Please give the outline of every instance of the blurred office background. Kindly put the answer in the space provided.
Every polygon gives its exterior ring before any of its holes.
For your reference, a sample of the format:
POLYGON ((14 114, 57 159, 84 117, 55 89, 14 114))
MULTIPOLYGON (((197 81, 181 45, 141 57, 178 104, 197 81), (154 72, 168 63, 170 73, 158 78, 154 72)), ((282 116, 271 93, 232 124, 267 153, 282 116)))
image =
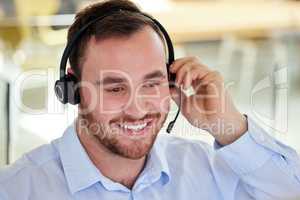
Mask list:
MULTIPOLYGON (((300 152, 299 118, 300 110, 300 2, 289 0, 141 0, 136 0, 143 10, 152 14, 165 26, 171 35, 175 45, 177 57, 197 55, 208 66, 221 72, 225 79, 225 83, 232 95, 239 109, 252 117, 273 135, 285 143, 293 147, 300 152)), ((67 28, 72 22, 76 11, 82 7, 93 1, 79 0, 0 0, 0 165, 4 165, 19 158, 23 153, 62 135, 63 131, 73 120, 76 115, 76 108, 72 106, 63 106, 55 99, 53 89, 54 83, 58 76, 58 66, 66 40, 67 28)), ((175 126, 174 132, 179 136, 200 139, 212 143, 212 138, 205 132, 191 127, 181 115, 175 126)))

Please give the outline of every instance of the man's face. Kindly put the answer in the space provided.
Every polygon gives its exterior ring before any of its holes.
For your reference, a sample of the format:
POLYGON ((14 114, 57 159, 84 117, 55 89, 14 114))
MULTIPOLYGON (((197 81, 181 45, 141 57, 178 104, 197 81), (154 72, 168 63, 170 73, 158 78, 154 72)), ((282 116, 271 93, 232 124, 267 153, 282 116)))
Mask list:
POLYGON ((93 37, 88 43, 82 70, 81 85, 82 83, 80 110, 82 117, 87 121, 89 133, 92 134, 94 139, 98 140, 100 145, 112 152, 121 156, 133 159, 137 159, 141 158, 147 154, 151 148, 159 131, 163 125, 169 111, 170 99, 168 84, 168 79, 165 58, 164 45, 157 33, 149 27, 146 27, 129 37, 119 38, 115 37, 97 41, 93 37))

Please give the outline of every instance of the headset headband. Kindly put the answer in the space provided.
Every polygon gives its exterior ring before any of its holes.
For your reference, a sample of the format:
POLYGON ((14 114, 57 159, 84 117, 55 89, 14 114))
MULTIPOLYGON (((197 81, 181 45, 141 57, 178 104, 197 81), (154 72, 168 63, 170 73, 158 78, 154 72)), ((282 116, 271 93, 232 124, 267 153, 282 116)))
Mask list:
MULTIPOLYGON (((112 12, 107 13, 96 18, 89 22, 85 25, 78 31, 67 45, 63 53, 62 58, 60 64, 60 79, 62 79, 65 75, 67 63, 72 50, 74 46, 79 39, 88 28, 92 25, 98 21, 100 21, 105 18, 113 14, 124 10, 125 9, 117 9, 115 10, 110 11, 112 12)), ((166 64, 171 64, 174 60, 174 49, 170 37, 165 29, 157 20, 146 14, 141 12, 137 12, 130 10, 125 10, 131 12, 140 14, 152 20, 162 33, 166 42, 168 50, 168 63, 166 64)), ((169 68, 167 68, 168 72, 169 75, 169 68)))

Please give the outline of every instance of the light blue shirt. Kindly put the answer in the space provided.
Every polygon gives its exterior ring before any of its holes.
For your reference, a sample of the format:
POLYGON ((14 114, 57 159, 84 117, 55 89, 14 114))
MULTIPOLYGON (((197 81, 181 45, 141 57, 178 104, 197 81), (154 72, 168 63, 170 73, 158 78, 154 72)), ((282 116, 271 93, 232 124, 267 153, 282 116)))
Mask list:
POLYGON ((289 199, 293 200, 300 199, 300 164, 299 157, 296 152, 287 146, 279 142, 267 134, 250 119, 248 119, 249 131, 232 144, 222 147, 215 143, 214 147, 202 142, 179 138, 165 134, 160 134, 155 143, 149 155, 144 169, 136 181, 131 191, 124 186, 105 177, 92 163, 81 144, 74 129, 74 124, 67 128, 63 136, 50 144, 44 145, 28 153, 12 165, 0 172, 0 200, 69 200, 73 199, 80 200, 151 200, 155 199, 170 200, 240 200, 257 199, 264 200, 289 199))

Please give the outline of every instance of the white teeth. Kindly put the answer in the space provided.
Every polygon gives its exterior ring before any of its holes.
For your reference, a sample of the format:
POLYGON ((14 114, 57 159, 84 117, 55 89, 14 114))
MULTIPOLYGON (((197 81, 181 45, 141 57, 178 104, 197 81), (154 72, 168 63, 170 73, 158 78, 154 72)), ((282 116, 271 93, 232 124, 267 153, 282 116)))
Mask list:
POLYGON ((132 125, 120 124, 120 127, 127 129, 136 130, 134 131, 140 130, 146 127, 147 125, 147 123, 142 123, 144 124, 132 125))

